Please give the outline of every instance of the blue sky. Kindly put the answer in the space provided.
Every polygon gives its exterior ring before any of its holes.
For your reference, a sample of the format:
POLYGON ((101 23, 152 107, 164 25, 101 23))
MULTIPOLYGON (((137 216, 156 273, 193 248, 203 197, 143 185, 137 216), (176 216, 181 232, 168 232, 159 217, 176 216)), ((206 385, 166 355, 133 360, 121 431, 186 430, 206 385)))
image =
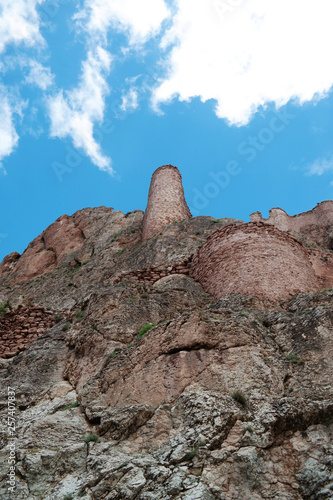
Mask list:
POLYGON ((182 173, 186 197, 193 214, 237 218, 248 221, 250 213, 259 210, 267 217, 269 208, 279 206, 292 215, 312 208, 319 202, 333 197, 333 93, 333 66, 331 62, 333 35, 330 24, 333 12, 331 0, 304 1, 264 0, 107 0, 0 0, 0 195, 3 216, 0 223, 0 260, 14 250, 22 252, 31 240, 64 213, 71 214, 83 207, 105 205, 126 212, 136 209, 145 209, 150 179, 154 170, 162 164, 176 164, 182 173))

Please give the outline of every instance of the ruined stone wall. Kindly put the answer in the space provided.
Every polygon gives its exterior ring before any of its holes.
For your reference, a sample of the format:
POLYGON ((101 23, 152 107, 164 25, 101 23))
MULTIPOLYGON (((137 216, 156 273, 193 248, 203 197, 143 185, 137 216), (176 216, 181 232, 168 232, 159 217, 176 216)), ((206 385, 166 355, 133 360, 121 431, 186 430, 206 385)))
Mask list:
POLYGON ((186 219, 191 218, 191 213, 186 203, 182 183, 181 175, 177 167, 170 165, 166 165, 157 169, 153 174, 150 186, 148 198, 148 202, 143 222, 143 241, 158 233, 163 227, 176 221, 180 221, 186 219))
POLYGON ((0 358, 9 358, 14 356, 25 349, 55 323, 55 318, 53 312, 45 310, 45 308, 37 306, 25 306, 21 305, 15 310, 7 312, 0 320, 0 358))
POLYGON ((158 266, 154 266, 150 268, 145 268, 137 270, 122 274, 115 279, 114 279, 113 283, 116 284, 126 280, 138 282, 144 284, 153 284, 162 278, 172 275, 179 274, 186 275, 190 275, 192 256, 183 261, 169 266, 164 267, 158 266))
POLYGON ((333 200, 328 200, 318 204, 314 209, 294 216, 289 216, 282 208, 274 208, 270 210, 268 219, 264 219, 259 211, 250 215, 251 221, 254 222, 262 222, 273 225, 283 231, 291 231, 298 232, 310 237, 313 240, 320 246, 332 249, 333 247, 333 232, 330 237, 330 232, 326 229, 330 226, 333 226, 333 200))
POLYGON ((298 293, 305 293, 318 290, 322 285, 311 264, 308 252, 297 240, 287 233, 277 229, 272 225, 255 222, 244 224, 230 225, 213 233, 199 249, 192 262, 192 276, 202 285, 205 290, 217 298, 234 293, 254 295, 274 301, 282 300, 298 293))

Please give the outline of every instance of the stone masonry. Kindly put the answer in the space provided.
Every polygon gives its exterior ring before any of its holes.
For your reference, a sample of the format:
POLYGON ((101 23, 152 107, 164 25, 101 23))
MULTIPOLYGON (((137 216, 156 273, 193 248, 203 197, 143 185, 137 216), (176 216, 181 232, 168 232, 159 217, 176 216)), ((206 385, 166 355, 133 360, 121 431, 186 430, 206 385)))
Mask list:
POLYGON ((178 168, 171 165, 165 165, 157 169, 153 174, 150 186, 148 198, 148 202, 143 222, 143 233, 142 237, 144 241, 156 234, 165 226, 174 222, 188 219, 192 217, 189 209, 186 203, 182 183, 182 178, 178 168))
POLYGON ((213 233, 199 249, 192 262, 192 276, 202 285, 206 292, 211 293, 216 299, 234 293, 258 296, 273 301, 280 301, 298 293, 305 293, 322 289, 322 281, 316 274, 311 262, 309 252, 302 244, 289 234, 279 230, 272 225, 258 222, 236 225, 231 224, 213 233))
POLYGON ((294 216, 289 216, 282 208, 274 208, 270 210, 268 219, 264 219, 259 211, 250 215, 251 221, 254 222, 263 222, 267 224, 271 224, 283 231, 296 232, 301 233, 309 237, 320 246, 330 249, 333 249, 333 200, 327 200, 317 204, 318 205, 311 210, 294 216))
POLYGON ((45 307, 35 306, 28 306, 20 305, 17 309, 7 312, 4 316, 0 318, 0 358, 10 358, 24 350, 35 340, 48 330, 51 326, 55 324, 55 318, 53 312, 45 310, 45 307))

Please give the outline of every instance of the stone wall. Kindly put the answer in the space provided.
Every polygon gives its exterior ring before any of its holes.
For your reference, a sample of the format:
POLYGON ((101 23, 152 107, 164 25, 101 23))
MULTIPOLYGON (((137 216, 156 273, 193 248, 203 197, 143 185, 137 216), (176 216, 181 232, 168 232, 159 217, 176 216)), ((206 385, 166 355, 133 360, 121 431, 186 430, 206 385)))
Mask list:
POLYGON ((157 169, 153 174, 150 186, 148 198, 148 202, 143 222, 143 241, 158 233, 163 227, 174 222, 186 219, 191 218, 191 213, 186 203, 182 183, 182 178, 178 168, 171 165, 166 165, 157 169))
POLYGON ((192 256, 179 263, 164 267, 160 266, 154 266, 150 268, 146 268, 125 273, 117 277, 112 283, 117 284, 124 280, 135 281, 144 284, 153 284, 162 278, 168 276, 177 274, 188 275, 190 274, 192 256))
POLYGON ((316 274, 311 262, 308 250, 304 248, 300 242, 287 233, 277 229, 272 225, 256 222, 246 224, 230 225, 213 233, 199 249, 193 259, 191 275, 202 285, 206 292, 210 293, 216 298, 234 293, 253 295, 274 301, 282 300, 298 293, 305 293, 323 288, 323 283, 316 274))
POLYGON ((251 221, 254 222, 262 222, 273 225, 283 231, 292 231, 301 233, 309 237, 320 246, 326 248, 333 249, 333 202, 331 199, 320 203, 312 210, 293 216, 289 216, 282 208, 274 208, 270 210, 268 219, 264 219, 259 211, 250 215, 251 221), (331 225, 332 231, 328 231, 331 225))
POLYGON ((36 339, 40 336, 55 323, 55 318, 53 312, 45 310, 45 308, 37 306, 25 306, 21 305, 15 310, 7 312, 0 320, 0 358, 9 358, 14 356, 25 349, 36 339))

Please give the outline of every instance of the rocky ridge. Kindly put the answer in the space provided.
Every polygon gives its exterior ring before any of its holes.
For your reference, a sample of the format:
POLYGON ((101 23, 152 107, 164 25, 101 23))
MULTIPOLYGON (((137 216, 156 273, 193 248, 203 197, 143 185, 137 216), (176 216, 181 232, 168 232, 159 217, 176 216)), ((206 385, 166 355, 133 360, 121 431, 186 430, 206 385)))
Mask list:
MULTIPOLYGON (((188 273, 192 257, 213 233, 230 225, 241 225, 242 221, 199 217, 170 224, 143 243, 141 239, 143 212, 137 211, 125 215, 110 208, 100 207, 80 211, 42 234, 56 234, 57 248, 47 244, 39 246, 42 236, 20 256, 7 257, 0 267, 0 302, 6 306, 1 320, 6 329, 17 315, 26 320, 39 310, 45 317, 43 329, 19 354, 0 360, 1 398, 0 498, 61 500, 66 499, 208 500, 265 499, 292 500, 333 498, 333 401, 332 397, 333 353, 333 291, 329 288, 277 301, 251 295, 233 293, 218 299, 210 295, 188 273), (16 413, 16 487, 14 496, 8 490, 8 387, 15 389, 16 413), (78 235, 74 247, 65 243, 73 231, 78 235), (55 254, 49 266, 48 251, 55 254), (42 260, 48 264, 41 269, 42 260)), ((306 245, 321 255, 331 251, 309 241, 307 234, 306 245)), ((304 245, 304 237, 294 231, 293 236, 304 245)))

